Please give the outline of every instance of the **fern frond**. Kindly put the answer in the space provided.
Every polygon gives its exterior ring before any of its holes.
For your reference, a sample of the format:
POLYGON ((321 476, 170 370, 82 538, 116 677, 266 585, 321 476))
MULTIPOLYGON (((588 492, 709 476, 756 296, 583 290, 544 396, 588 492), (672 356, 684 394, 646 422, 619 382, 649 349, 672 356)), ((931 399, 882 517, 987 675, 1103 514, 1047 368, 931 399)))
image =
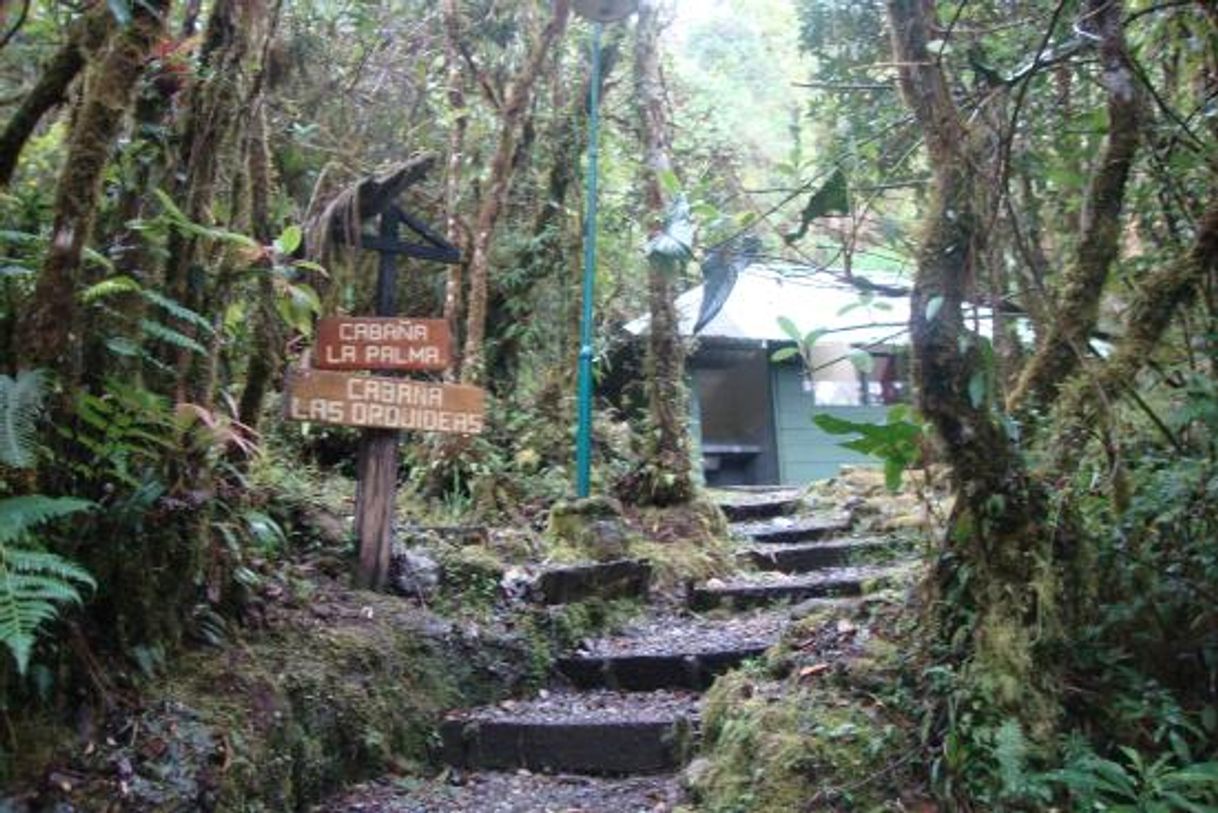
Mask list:
POLYGON ((209 333, 214 333, 214 327, 208 319, 199 313, 160 293, 150 289, 144 289, 141 294, 147 301, 158 306, 177 319, 194 324, 209 333))
MULTIPOLYGON (((38 628, 56 617, 61 604, 81 603, 78 585, 95 588, 95 581, 86 571, 71 561, 53 554, 0 545, 0 640, 9 650, 15 660, 20 674, 24 674, 28 666, 38 628)), ((12 500, 0 501, 1 507, 12 500)))
POLYGON ((19 370, 15 378, 0 374, 0 463, 15 468, 25 468, 33 465, 36 443, 35 426, 47 389, 47 376, 44 370, 19 370))
POLYGON ((145 319, 140 322, 141 329, 148 335, 174 346, 192 351, 201 355, 206 355, 207 351, 203 346, 193 339, 161 323, 145 319))
MULTIPOLYGON (((53 498, 40 495, 28 495, 0 499, 0 555, 3 555, 3 546, 20 539, 28 534, 33 527, 47 521, 63 517, 91 508, 93 503, 81 499, 64 497, 60 498, 53 498)), ((26 553, 34 557, 40 554, 26 553)), ((71 573, 64 576, 73 577, 71 573)))
POLYGON ((141 291, 142 287, 138 281, 127 275, 120 275, 100 281, 81 292, 80 297, 81 301, 86 304, 91 304, 97 301, 114 295, 141 291))

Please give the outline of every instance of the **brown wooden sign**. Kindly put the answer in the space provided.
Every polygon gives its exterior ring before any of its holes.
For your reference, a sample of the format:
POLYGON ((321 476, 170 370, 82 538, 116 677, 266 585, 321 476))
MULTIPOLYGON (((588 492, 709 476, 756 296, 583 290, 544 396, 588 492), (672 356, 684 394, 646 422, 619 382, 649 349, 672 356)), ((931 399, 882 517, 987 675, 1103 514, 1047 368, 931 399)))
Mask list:
POLYGON ((484 428, 485 392, 477 387, 335 372, 295 369, 289 375, 285 395, 285 418, 292 420, 381 429, 425 431, 452 434, 479 434, 484 428))
POLYGON ((319 319, 314 364, 318 369, 339 370, 366 370, 439 371, 447 368, 451 359, 451 342, 448 324, 443 320, 397 318, 393 317, 338 317, 319 319))

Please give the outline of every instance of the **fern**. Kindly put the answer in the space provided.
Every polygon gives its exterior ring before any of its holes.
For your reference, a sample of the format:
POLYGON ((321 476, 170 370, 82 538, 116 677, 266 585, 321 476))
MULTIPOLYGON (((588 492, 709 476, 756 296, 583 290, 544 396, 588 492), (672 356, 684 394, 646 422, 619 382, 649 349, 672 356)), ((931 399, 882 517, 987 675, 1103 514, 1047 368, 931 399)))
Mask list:
POLYGON ((145 334, 171 345, 203 355, 207 354, 207 349, 193 339, 161 323, 145 319, 140 321, 140 325, 145 334))
POLYGON ((27 539, 34 527, 52 519, 64 517, 91 507, 90 502, 72 498, 52 498, 38 495, 0 499, 0 640, 10 651, 22 676, 26 672, 38 628, 58 615, 58 605, 80 603, 79 586, 96 587, 94 580, 85 570, 68 560, 54 554, 26 549, 15 544, 27 539))
POLYGON ((161 308, 180 321, 191 323, 209 333, 214 333, 214 327, 208 319, 197 312, 180 304, 175 300, 150 289, 145 289, 140 292, 144 299, 161 308))
POLYGON ((28 495, 0 499, 0 546, 8 545, 27 537, 35 526, 82 511, 92 506, 92 502, 74 498, 53 498, 40 495, 28 495))
POLYGON ((20 370, 15 378, 0 374, 0 463, 14 468, 25 468, 33 465, 36 442, 35 425, 47 388, 47 378, 44 370, 20 370))
POLYGON ((80 296, 82 303, 91 304, 102 299, 124 293, 142 292, 142 287, 138 281, 127 275, 119 275, 102 280, 81 292, 80 296))

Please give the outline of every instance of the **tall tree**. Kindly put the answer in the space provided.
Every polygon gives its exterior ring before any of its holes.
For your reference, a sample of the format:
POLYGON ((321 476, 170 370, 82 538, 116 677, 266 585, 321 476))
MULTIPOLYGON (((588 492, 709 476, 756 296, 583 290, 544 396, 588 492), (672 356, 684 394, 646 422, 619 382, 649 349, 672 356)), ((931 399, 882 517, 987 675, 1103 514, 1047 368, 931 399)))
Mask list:
POLYGON ((930 6, 920 0, 886 0, 901 91, 922 130, 933 178, 917 260, 910 324, 917 407, 936 429, 951 469, 955 502, 945 542, 951 555, 942 559, 936 578, 943 595, 952 595, 941 628, 948 640, 965 642, 958 653, 969 691, 986 692, 999 713, 1022 722, 1024 731, 1042 743, 1051 734, 1060 710, 1060 664, 1056 658, 1065 609, 1062 580, 1071 542, 1069 529, 1051 527, 1048 494, 1031 476, 987 404, 970 395, 972 384, 985 368, 981 344, 965 323, 963 305, 985 255, 982 209, 972 134, 962 119, 940 62, 929 50, 935 20, 930 6))
MULTIPOLYGON (((675 303, 680 272, 690 246, 667 242, 661 245, 654 238, 649 248, 647 284, 650 320, 648 343, 646 387, 651 425, 644 480, 639 495, 659 505, 687 502, 694 496, 694 488, 688 426, 688 403, 684 383, 685 348, 680 333, 680 322, 675 303), (686 252, 684 259, 675 255, 686 252)), ((670 201, 664 188, 673 174, 663 81, 661 71, 659 37, 661 30, 661 0, 642 0, 639 6, 635 52, 635 88, 644 158, 643 172, 645 203, 653 238, 684 217, 682 201, 670 201)))
POLYGON ((78 360, 82 337, 76 335, 78 287, 81 281, 81 256, 93 226, 101 190, 101 182, 112 149, 132 101, 133 92, 155 43, 164 33, 164 17, 170 5, 169 0, 154 0, 137 5, 131 25, 115 31, 87 71, 84 90, 73 124, 66 157, 57 187, 50 247, 38 277, 34 297, 20 327, 20 341, 31 365, 55 368, 68 383, 77 380, 80 371, 78 360))
POLYGON ((461 369, 461 381, 480 385, 485 379, 488 284, 492 245, 501 216, 507 203, 516 169, 515 159, 517 146, 532 113, 534 89, 545 64, 555 51, 568 26, 571 6, 570 0, 555 0, 549 20, 530 43, 523 62, 509 80, 500 98, 486 73, 478 68, 480 86, 488 89, 487 96, 495 107, 498 119, 497 134, 488 177, 475 218, 469 248, 466 331, 461 369))

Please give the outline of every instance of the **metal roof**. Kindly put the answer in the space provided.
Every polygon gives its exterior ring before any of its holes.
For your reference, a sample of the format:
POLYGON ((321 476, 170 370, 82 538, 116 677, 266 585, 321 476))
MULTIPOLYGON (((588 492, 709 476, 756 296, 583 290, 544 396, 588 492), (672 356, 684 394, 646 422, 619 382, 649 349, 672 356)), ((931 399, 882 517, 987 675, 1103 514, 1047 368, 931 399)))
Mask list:
MULTIPOLYGON (((754 263, 741 271, 729 296, 716 316, 698 333, 698 337, 740 341, 773 342, 791 341, 778 322, 779 317, 788 317, 803 334, 815 329, 831 331, 822 341, 856 345, 879 344, 905 344, 908 340, 906 329, 909 318, 909 297, 874 294, 868 304, 863 304, 865 297, 858 289, 825 273, 809 273, 807 269, 754 263)), ((699 285, 679 296, 677 302, 682 335, 690 336, 701 306, 705 286, 699 285)), ((626 324, 625 329, 635 335, 645 334, 651 320, 645 315, 626 324)))

